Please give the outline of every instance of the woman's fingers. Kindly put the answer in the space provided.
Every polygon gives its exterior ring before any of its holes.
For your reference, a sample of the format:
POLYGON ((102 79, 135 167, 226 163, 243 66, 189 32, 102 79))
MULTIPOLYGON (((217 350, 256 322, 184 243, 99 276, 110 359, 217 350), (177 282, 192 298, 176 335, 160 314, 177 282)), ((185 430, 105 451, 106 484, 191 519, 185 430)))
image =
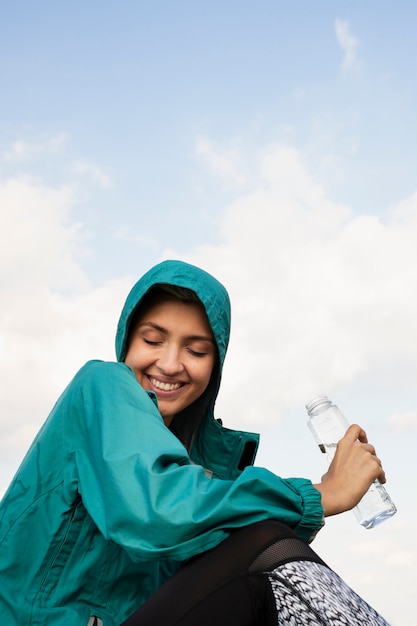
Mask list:
POLYGON ((362 427, 357 424, 350 425, 343 437, 351 441, 358 440, 362 443, 368 443, 366 432, 362 428, 362 427))
POLYGON ((360 425, 356 424, 352 424, 348 429, 345 434, 344 439, 351 442, 356 441, 360 443, 363 450, 367 451, 370 455, 374 457, 375 462, 379 465, 380 470, 377 478, 381 483, 385 483, 386 481, 385 473, 382 468, 382 464, 381 460, 377 457, 375 448, 372 444, 368 443, 368 439, 366 433, 360 425))

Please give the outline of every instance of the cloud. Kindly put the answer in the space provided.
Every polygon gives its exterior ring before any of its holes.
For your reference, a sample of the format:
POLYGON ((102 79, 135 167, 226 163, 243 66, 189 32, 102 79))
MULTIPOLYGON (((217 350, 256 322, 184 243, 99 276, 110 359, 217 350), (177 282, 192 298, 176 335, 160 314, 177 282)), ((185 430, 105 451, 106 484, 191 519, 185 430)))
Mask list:
MULTIPOLYGON (((331 199, 322 185, 308 171, 299 152, 287 145, 271 145, 264 150, 252 171, 253 183, 225 209, 221 224, 221 244, 201 247, 190 252, 186 259, 201 265, 218 276, 230 290, 233 310, 233 324, 231 346, 225 369, 226 383, 223 388, 219 408, 233 403, 233 414, 240 423, 243 416, 251 424, 275 420, 290 407, 303 403, 318 392, 347 387, 369 372, 383 384, 387 383, 394 389, 397 381, 412 385, 417 373, 415 347, 417 340, 417 302, 414 294, 417 281, 417 222, 402 210, 401 221, 395 211, 382 217, 355 214, 351 209, 331 199)), ((167 257, 176 253, 168 250, 167 257)))
POLYGON ((223 182, 227 182, 230 186, 241 187, 246 183, 248 177, 242 166, 243 166, 238 149, 233 146, 223 147, 215 146, 211 140, 207 138, 200 137, 196 143, 196 154, 205 162, 215 175, 217 175, 223 182))
POLYGON ((80 232, 80 224, 67 224, 68 209, 75 198, 75 189, 69 185, 56 188, 44 186, 38 179, 27 177, 9 179, 0 184, 1 225, 0 234, 1 243, 0 254, 0 269, 4 275, 3 287, 18 292, 23 284, 30 292, 35 285, 50 286, 68 289, 74 286, 78 288, 88 286, 88 282, 74 259, 75 254, 82 252, 80 232))
POLYGON ((1 284, 0 339, 0 427, 2 432, 0 454, 0 493, 5 488, 17 461, 21 457, 61 391, 84 361, 90 358, 114 358, 113 339, 119 312, 126 294, 131 285, 131 280, 124 278, 109 281, 98 287, 93 288, 80 263, 87 252, 82 224, 70 221, 70 210, 76 200, 72 186, 51 187, 34 178, 12 178, 0 184, 0 268, 1 284))
POLYGON ((409 411, 404 413, 397 413, 393 414, 388 418, 387 422, 389 427, 393 430, 399 432, 403 432, 412 431, 417 429, 417 411, 409 411))
POLYGON ((59 133, 59 134, 45 141, 37 143, 31 143, 19 140, 12 143, 11 147, 3 153, 3 159, 7 162, 12 163, 31 160, 45 154, 50 154, 59 151, 66 142, 68 138, 66 133, 59 133))
POLYGON ((95 164, 85 160, 80 160, 73 164, 72 168, 75 175, 86 179, 97 185, 102 188, 107 189, 112 186, 112 180, 108 173, 107 173, 101 168, 95 164))
POLYGON ((341 48, 344 53, 344 57, 342 63, 342 67, 345 69, 349 69, 358 67, 359 63, 357 56, 358 39, 350 32, 350 25, 348 21, 340 19, 335 19, 335 31, 338 42, 341 48))
POLYGON ((415 566, 417 559, 415 554, 409 551, 404 550, 399 552, 398 551, 391 555, 387 560, 387 566, 391 568, 391 567, 401 569, 407 566, 415 566))
POLYGON ((372 542, 357 542, 352 546, 351 550, 354 555, 358 555, 363 560, 382 555, 386 554, 394 547, 385 539, 380 539, 372 542))
POLYGON ((146 235, 143 235, 135 231, 132 231, 131 227, 124 225, 119 225, 115 230, 115 237, 120 240, 126 242, 133 243, 139 245, 143 249, 149 249, 156 252, 159 248, 159 243, 157 238, 146 235))

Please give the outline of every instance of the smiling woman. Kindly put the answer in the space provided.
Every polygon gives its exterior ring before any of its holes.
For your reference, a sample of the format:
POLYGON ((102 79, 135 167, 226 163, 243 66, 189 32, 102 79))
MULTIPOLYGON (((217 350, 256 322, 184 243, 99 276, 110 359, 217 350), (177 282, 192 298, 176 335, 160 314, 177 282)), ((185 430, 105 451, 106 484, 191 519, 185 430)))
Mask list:
POLYGON ((354 507, 376 477, 384 482, 384 471, 359 426, 351 426, 322 482, 314 486, 308 478, 282 478, 262 468, 252 467, 259 436, 225 428, 213 417, 230 331, 230 306, 227 292, 216 279, 199 268, 177 261, 166 261, 153 268, 138 281, 129 294, 120 317, 116 339, 117 362, 90 361, 82 367, 57 402, 18 471, 0 506, 0 623, 9 626, 35 625, 174 626, 276 626, 280 624, 338 624, 386 626, 386 622, 329 569, 308 545, 324 523, 322 518, 354 507))

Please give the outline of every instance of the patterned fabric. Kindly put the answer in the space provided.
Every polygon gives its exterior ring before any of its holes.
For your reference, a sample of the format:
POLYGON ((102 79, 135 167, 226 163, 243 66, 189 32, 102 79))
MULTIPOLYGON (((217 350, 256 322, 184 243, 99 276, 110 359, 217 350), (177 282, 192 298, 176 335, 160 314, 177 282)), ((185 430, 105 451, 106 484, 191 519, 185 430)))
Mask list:
POLYGON ((280 566, 268 574, 277 609, 277 626, 365 626, 390 626, 387 622, 346 584, 337 574, 322 564, 305 561, 293 561, 280 566))

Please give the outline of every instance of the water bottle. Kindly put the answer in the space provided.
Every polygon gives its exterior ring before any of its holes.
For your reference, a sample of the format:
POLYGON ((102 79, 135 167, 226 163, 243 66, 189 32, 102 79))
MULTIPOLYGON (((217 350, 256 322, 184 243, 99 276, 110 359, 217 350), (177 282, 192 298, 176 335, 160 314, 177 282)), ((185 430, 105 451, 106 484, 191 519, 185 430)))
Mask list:
MULTIPOLYGON (((322 453, 326 454, 329 464, 333 458, 338 441, 343 437, 349 426, 349 422, 335 405, 323 394, 312 399, 306 406, 309 417, 308 425, 322 453)), ((359 523, 367 529, 372 528, 394 515, 397 510, 385 488, 379 481, 375 480, 358 504, 353 510, 359 523)))

